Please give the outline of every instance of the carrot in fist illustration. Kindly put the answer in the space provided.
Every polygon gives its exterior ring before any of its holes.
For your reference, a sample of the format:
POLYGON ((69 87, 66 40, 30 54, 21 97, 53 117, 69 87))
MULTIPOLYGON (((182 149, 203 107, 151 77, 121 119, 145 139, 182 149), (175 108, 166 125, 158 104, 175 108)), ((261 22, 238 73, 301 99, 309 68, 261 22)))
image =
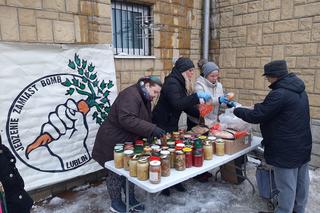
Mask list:
POLYGON ((41 131, 39 136, 35 140, 35 141, 28 145, 25 154, 28 160, 31 152, 42 146, 47 147, 50 154, 58 158, 63 169, 66 167, 63 161, 64 156, 68 156, 70 153, 70 151, 76 155, 78 153, 82 153, 79 155, 86 155, 89 159, 89 153, 85 143, 87 138, 88 132, 88 126, 86 120, 86 116, 90 109, 86 101, 82 100, 76 102, 72 99, 68 99, 64 104, 59 104, 56 108, 54 112, 50 112, 48 116, 48 121, 41 126, 41 131), (75 148, 76 144, 71 142, 74 141, 78 143, 81 142, 81 144, 78 144, 76 149, 75 148), (80 152, 75 153, 75 150, 78 150, 80 152))

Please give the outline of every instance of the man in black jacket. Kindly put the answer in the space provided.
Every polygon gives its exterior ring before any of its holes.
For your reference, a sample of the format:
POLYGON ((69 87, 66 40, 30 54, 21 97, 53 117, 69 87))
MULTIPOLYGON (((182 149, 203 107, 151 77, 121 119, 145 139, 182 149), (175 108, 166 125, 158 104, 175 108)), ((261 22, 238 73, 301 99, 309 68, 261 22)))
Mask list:
POLYGON ((263 139, 262 143, 265 147, 264 155, 267 163, 274 166, 275 178, 276 186, 279 191, 278 206, 275 213, 287 213, 296 212, 303 213, 307 202, 309 185, 309 178, 308 163, 310 160, 312 144, 312 139, 310 125, 309 105, 308 98, 303 81, 294 74, 288 72, 286 61, 282 60, 277 60, 269 63, 264 66, 264 75, 270 83, 271 90, 262 103, 255 104, 253 109, 236 108, 233 113, 238 117, 250 123, 260 123, 260 126, 263 139))
POLYGON ((8 209, 8 213, 29 213, 33 204, 33 200, 29 195, 24 189, 24 182, 17 169, 15 166, 16 160, 10 151, 6 146, 2 145, 1 136, 0 137, 0 181, 3 186, 6 198, 6 202, 8 209))

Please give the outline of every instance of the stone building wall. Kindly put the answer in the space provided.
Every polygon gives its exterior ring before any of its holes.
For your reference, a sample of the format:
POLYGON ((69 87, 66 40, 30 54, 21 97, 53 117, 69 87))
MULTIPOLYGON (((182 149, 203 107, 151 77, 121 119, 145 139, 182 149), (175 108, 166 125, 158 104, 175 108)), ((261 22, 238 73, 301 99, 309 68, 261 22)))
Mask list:
MULTIPOLYGON (((55 44, 90 44, 103 43, 112 44, 112 39, 111 0, 0 0, 0 42, 21 42, 55 44)), ((162 79, 170 72, 173 63, 172 61, 180 56, 185 56, 189 57, 196 63, 201 54, 202 2, 197 0, 128 0, 128 2, 139 3, 150 5, 151 13, 154 18, 154 24, 162 24, 164 27, 154 31, 152 42, 152 57, 115 57, 115 61, 118 90, 121 90, 134 83, 142 76, 151 74, 160 76, 162 79)), ((62 184, 57 184, 48 188, 40 189, 32 192, 33 196, 36 200, 68 189, 81 184, 87 181, 93 180, 104 175, 104 172, 100 172, 75 180, 70 180, 62 184)))
POLYGON ((262 77, 264 65, 272 60, 281 59, 287 60, 290 71, 298 74, 298 76, 304 80, 309 97, 310 105, 310 111, 312 119, 313 145, 311 165, 318 167, 320 166, 320 64, 320 0, 213 0, 212 26, 214 29, 211 34, 212 38, 210 46, 212 58, 216 59, 221 68, 222 82, 227 91, 234 91, 238 101, 244 105, 251 105, 262 100, 268 92, 268 82, 262 77))

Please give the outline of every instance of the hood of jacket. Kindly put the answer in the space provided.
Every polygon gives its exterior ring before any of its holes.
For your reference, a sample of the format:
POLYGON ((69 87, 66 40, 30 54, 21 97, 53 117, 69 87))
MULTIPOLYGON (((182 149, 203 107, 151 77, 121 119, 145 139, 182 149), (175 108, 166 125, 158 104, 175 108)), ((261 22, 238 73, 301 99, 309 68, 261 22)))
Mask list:
POLYGON ((289 74, 281 78, 269 86, 269 88, 273 89, 277 89, 282 88, 287 89, 296 93, 301 93, 305 90, 305 86, 304 82, 300 79, 293 73, 289 73, 289 74))

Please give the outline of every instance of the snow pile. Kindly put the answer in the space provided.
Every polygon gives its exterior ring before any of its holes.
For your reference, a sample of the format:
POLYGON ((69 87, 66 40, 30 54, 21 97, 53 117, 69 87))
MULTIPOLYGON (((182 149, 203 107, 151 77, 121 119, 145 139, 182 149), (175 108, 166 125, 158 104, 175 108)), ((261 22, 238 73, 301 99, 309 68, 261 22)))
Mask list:
MULTIPOLYGON (((249 183, 245 181, 239 185, 232 185, 219 180, 215 182, 212 177, 208 183, 200 183, 193 179, 187 180, 184 184, 188 191, 186 192, 178 192, 174 189, 171 189, 171 197, 166 197, 161 194, 155 198, 153 204, 154 212, 173 213, 173 212, 182 213, 234 213, 256 213, 259 211, 268 211, 267 200, 260 198, 258 192, 252 194, 252 188, 249 183)), ((47 202, 33 208, 32 213, 61 213, 98 212, 100 213, 109 212, 110 201, 105 182, 99 185, 91 187, 87 185, 76 188, 73 192, 75 195, 70 199, 63 199, 56 197, 47 202)), ((310 178, 311 180, 308 205, 306 212, 311 213, 318 213, 320 208, 319 198, 320 190, 320 168, 314 171, 310 171, 310 178)), ((255 174, 257 162, 248 162, 247 171, 249 178, 256 187, 255 174)), ((146 193, 142 189, 136 188, 137 199, 142 200, 146 197, 146 193)))

